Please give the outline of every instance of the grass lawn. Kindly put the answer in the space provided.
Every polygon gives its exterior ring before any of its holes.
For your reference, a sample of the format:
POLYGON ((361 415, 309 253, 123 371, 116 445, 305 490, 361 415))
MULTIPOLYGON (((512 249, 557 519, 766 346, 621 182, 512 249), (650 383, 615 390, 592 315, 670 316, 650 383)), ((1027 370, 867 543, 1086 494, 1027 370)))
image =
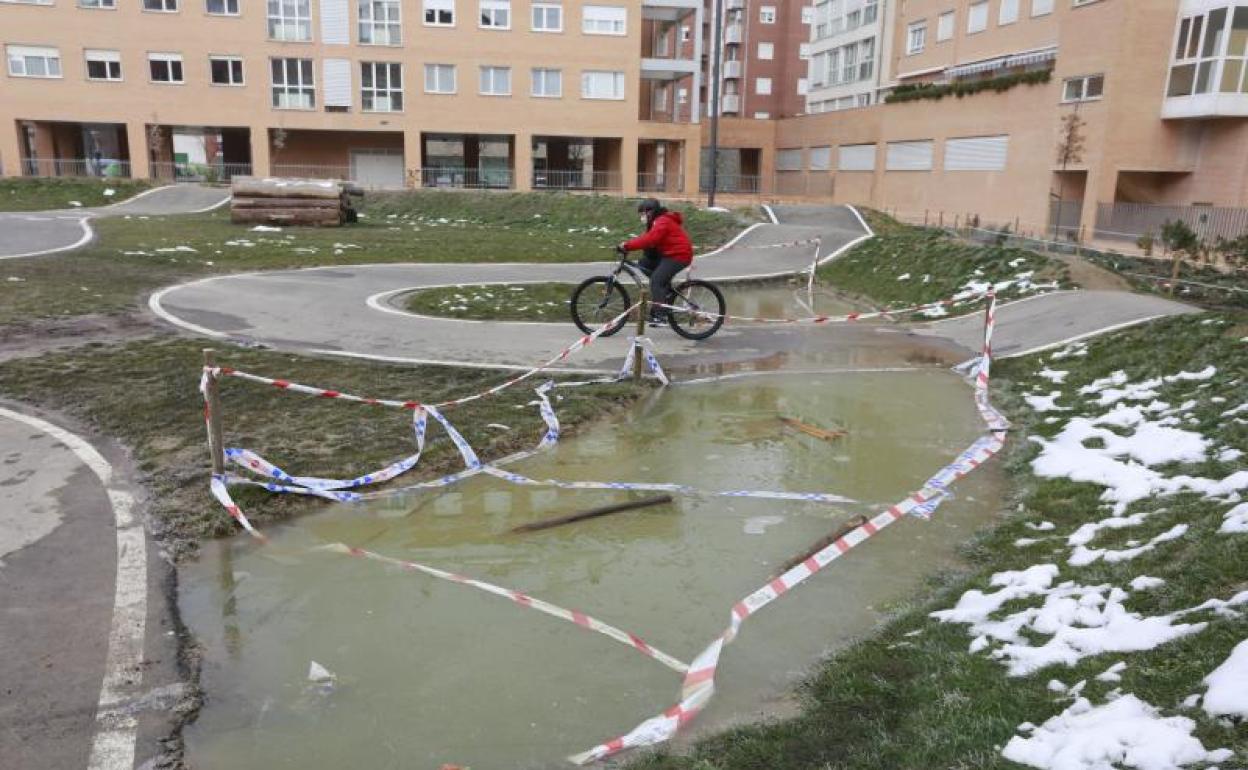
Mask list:
POLYGON ((121 178, 113 179, 101 179, 70 177, 58 178, 31 178, 14 177, 0 179, 0 211, 32 211, 73 208, 73 201, 85 207, 97 206, 120 202, 152 186, 146 181, 121 178))
MULTIPOLYGON (((81 418, 100 433, 119 439, 133 450, 150 492, 153 530, 177 553, 201 538, 228 534, 236 525, 208 493, 210 460, 205 441, 199 382, 203 342, 163 336, 112 347, 90 346, 66 353, 0 363, 0 394, 81 418)), ((410 413, 306 397, 226 378, 221 388, 227 445, 254 449, 291 472, 348 477, 374 470, 413 451, 410 413)), ((510 373, 434 366, 405 367, 358 361, 352 363, 219 346, 218 363, 238 369, 368 396, 421 400, 432 403, 484 389, 508 378, 510 373)), ((537 444, 544 426, 531 401, 540 377, 488 399, 447 413, 485 460, 537 444), (508 431, 484 427, 491 422, 510 426, 508 431)), ((645 392, 647 388, 628 383, 562 390, 555 409, 565 429, 605 416, 645 392)), ((258 526, 325 505, 320 501, 238 487, 236 499, 258 526)), ((401 484, 457 469, 460 457, 442 431, 431 423, 426 453, 417 469, 394 482, 401 484)))
MULTIPOLYGON (((836 259, 820 267, 817 273, 818 280, 829 283, 840 291, 886 306, 907 306, 947 299, 973 286, 998 285, 998 297, 1007 299, 1034 293, 1027 285, 1042 285, 1055 288, 1069 288, 1068 268, 1060 262, 1030 251, 962 243, 944 234, 902 224, 880 213, 867 211, 866 216, 876 236, 836 259)), ((955 306, 947 309, 954 314, 974 308, 955 306)))
MULTIPOLYGON (((1181 622, 1208 622, 1207 629, 1146 651, 1094 653, 1070 666, 1053 664, 1023 676, 1008 676, 1004 665, 985 652, 971 652, 967 625, 938 622, 928 613, 953 607, 968 589, 991 593, 990 575, 1047 563, 1061 568, 1053 584, 1069 581, 1086 586, 1115 586, 1128 591, 1124 609, 1150 617, 1197 606, 1209 599, 1227 599, 1248 588, 1248 535, 1218 532, 1230 504, 1189 492, 1137 501, 1126 512, 1151 514, 1138 526, 1100 531, 1088 546, 1116 550, 1142 544, 1182 522, 1187 532, 1129 560, 1073 565, 1067 537, 1084 524, 1109 516, 1100 485, 1034 476, 1031 464, 1041 449, 1029 436, 1054 437, 1074 415, 1099 416, 1114 407, 1096 405, 1097 393, 1080 394, 1081 388, 1121 370, 1129 382, 1217 367, 1217 374, 1206 380, 1158 383, 1156 398, 1177 408, 1176 424, 1209 440, 1208 460, 1157 466, 1167 478, 1183 474, 1220 480, 1243 468, 1243 459, 1217 459, 1227 448, 1248 452, 1248 413, 1232 419, 1225 414, 1248 400, 1248 320, 1241 313, 1168 319, 1103 337, 1056 359, 1049 353, 999 363, 994 370, 994 398, 1016 424, 1005 461, 1014 490, 999 524, 963 549, 969 571, 933 579, 929 592, 900 607, 878 634, 836 654, 814 672, 800 691, 805 711, 797 718, 735 729, 703 740, 681 757, 661 751, 636 758, 631 767, 670 770, 857 768, 1018 768, 1000 754, 1024 721, 1040 725, 1069 706, 1074 698, 1049 690, 1050 679, 1070 685, 1087 680, 1082 695, 1098 707, 1119 692, 1138 696, 1168 715, 1191 718, 1206 749, 1231 748, 1237 756, 1228 766, 1242 767, 1248 752, 1248 728, 1182 703, 1192 694, 1204 694, 1203 680, 1248 634, 1246 613, 1193 612, 1181 622), (1058 403, 1071 411, 1036 413, 1023 403, 1024 394, 1062 392, 1058 403), (1095 678, 1119 660, 1127 663, 1118 683, 1095 678), (1165 580, 1160 587, 1136 590, 1129 582, 1142 574, 1165 580), (1060 386, 1039 374, 1047 368, 1069 372, 1060 386)), ((1041 606, 1041 596, 1007 601, 991 619, 1041 606)), ((1051 638, 1030 626, 1021 632, 1020 643, 1035 648, 1051 638)), ((935 523, 904 522, 898 526, 939 526, 935 523)))
MULTIPOLYGON (((1224 272, 1209 266, 1183 261, 1179 276, 1179 280, 1194 282, 1190 284, 1179 283, 1174 294, 1175 299, 1214 308, 1231 308, 1248 309, 1248 271, 1224 272)), ((1167 296, 1173 265, 1170 259, 1143 258, 1111 253, 1101 254, 1093 252, 1088 254, 1089 261, 1125 276, 1137 290, 1167 296)))
MULTIPOLYGON (((85 248, 69 253, 4 262, 0 269, 0 325, 50 317, 121 312, 137 308, 142 294, 181 280, 211 274, 320 265, 395 262, 573 262, 611 259, 610 247, 638 229, 634 202, 616 197, 548 194, 496 194, 421 191, 370 195, 363 208, 364 218, 359 224, 342 228, 285 228, 278 232, 258 231, 230 224, 228 211, 163 218, 134 217, 101 219, 94 222, 99 238, 85 248)), ((748 223, 746 215, 689 211, 688 223, 698 249, 710 249, 728 240, 748 223)))
POLYGON ((508 284, 480 286, 467 285, 419 290, 403 297, 403 305, 410 313, 464 319, 518 321, 567 321, 569 316, 569 298, 576 284, 554 283, 508 284))

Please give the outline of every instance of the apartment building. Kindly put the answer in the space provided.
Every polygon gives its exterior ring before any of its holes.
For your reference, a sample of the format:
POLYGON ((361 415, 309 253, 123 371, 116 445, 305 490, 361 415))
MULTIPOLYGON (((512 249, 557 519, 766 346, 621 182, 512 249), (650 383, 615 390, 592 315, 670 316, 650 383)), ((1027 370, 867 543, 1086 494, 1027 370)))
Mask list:
POLYGON ((374 186, 464 186, 497 188, 696 192, 700 139, 703 0, 215 0, 0 0, 0 43, 7 63, 0 81, 0 168, 4 174, 89 174, 181 179, 217 179, 239 173, 338 176, 374 186))
POLYGON ((1213 0, 908 0, 897 5, 888 69, 893 75, 882 87, 884 102, 873 107, 804 116, 760 125, 755 121, 725 121, 721 128, 722 145, 746 154, 759 151, 758 173, 763 194, 801 195, 888 208, 914 219, 952 222, 955 217, 1043 233, 1054 223, 1069 237, 1125 237, 1152 229, 1165 217, 1181 216, 1208 237, 1239 234, 1224 226, 1228 209, 1248 207, 1248 1, 1213 0), (1073 120, 1078 152, 1059 153, 1073 120))
POLYGON ((891 59, 894 23, 898 3, 893 0, 821 0, 814 5, 807 103, 807 112, 814 114, 870 106, 878 101, 881 85, 888 83, 888 63, 891 59))
MULTIPOLYGON (((811 9, 808 0, 721 0, 724 14, 721 59, 721 115, 761 120, 773 120, 804 114, 806 110, 807 68, 811 22, 811 9)), ((709 85, 713 76, 711 57, 713 44, 712 27, 714 23, 715 0, 705 0, 706 31, 704 82, 709 85)), ((702 101, 710 108, 709 87, 702 101)))

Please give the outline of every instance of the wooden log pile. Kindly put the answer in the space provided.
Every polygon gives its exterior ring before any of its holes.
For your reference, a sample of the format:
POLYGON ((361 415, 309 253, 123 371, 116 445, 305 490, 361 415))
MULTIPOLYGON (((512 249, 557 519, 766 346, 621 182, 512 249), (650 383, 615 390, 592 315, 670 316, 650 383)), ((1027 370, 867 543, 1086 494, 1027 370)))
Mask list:
POLYGON ((363 196, 362 190, 348 182, 289 178, 265 178, 238 176, 232 179, 231 221, 237 224, 294 225, 336 227, 356 220, 356 214, 351 201, 352 196, 363 196))

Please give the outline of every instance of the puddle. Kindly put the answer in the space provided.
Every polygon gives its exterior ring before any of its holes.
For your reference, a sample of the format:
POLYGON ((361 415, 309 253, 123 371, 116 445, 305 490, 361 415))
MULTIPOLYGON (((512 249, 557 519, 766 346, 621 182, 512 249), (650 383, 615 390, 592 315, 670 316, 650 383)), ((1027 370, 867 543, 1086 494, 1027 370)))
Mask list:
POLYGON ((724 289, 729 315, 766 318, 804 318, 815 314, 830 315, 842 315, 863 309, 836 296, 817 286, 812 294, 808 294, 804 283, 783 286, 755 287, 743 290, 726 283, 724 289))
MULTIPOLYGON (((307 553, 307 547, 337 541, 479 578, 598 617, 687 662, 727 624, 730 606, 865 505, 832 506, 717 497, 678 497, 674 504, 613 515, 528 535, 507 534, 516 525, 629 499, 627 493, 528 489, 477 478, 449 492, 362 506, 334 506, 268 532, 273 543, 263 548, 241 537, 210 544, 181 577, 183 617, 203 646, 204 709, 185 733, 189 764, 201 770, 244 767, 432 768, 448 763, 487 769, 560 766, 563 757, 615 736, 674 703, 680 675, 609 639, 482 592, 347 556, 307 553), (307 681, 312 661, 333 673, 332 683, 307 681)), ((757 489, 836 492, 873 504, 893 503, 969 444, 982 430, 967 386, 946 371, 893 374, 787 375, 667 389, 621 424, 597 426, 512 469, 535 478, 672 481, 710 490, 757 489), (781 425, 778 414, 849 434, 827 442, 781 425)), ((953 562, 954 547, 992 516, 998 491, 995 465, 964 480, 933 522, 903 521, 750 620, 723 657, 715 700, 694 725, 699 731, 763 715, 819 657, 870 631, 891 603, 905 598, 932 572, 953 562)))

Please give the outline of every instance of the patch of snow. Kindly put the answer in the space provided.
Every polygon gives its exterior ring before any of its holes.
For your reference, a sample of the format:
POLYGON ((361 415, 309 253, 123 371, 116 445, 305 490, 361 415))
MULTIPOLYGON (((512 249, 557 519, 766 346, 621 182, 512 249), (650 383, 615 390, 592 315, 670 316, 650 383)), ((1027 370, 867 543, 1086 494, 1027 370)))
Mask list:
POLYGON ((1068 371, 1056 371, 1047 367, 1039 372, 1038 371, 1038 376, 1042 377, 1056 384, 1063 384, 1069 373, 1068 371))
POLYGON ((1020 538, 1014 541, 1014 546, 1020 548, 1027 547, 1043 541, 1043 539, 1031 538, 1020 538))
POLYGON ((1170 383, 1182 381, 1203 381, 1211 379, 1217 374, 1217 368, 1211 365, 1198 372, 1180 372, 1174 375, 1164 377, 1163 379, 1166 383, 1170 383))
POLYGON ((911 277, 911 273, 906 273, 897 277, 896 281, 908 281, 911 277))
POLYGON ((68 204, 73 207, 82 207, 83 205, 80 201, 72 200, 67 202, 69 203, 68 204))
POLYGON ((1248 503, 1242 503, 1230 509, 1224 516, 1224 520, 1219 529, 1219 533, 1230 534, 1236 533, 1241 534, 1248 534, 1248 503))
POLYGON ((1083 524, 1067 538, 1067 544, 1073 547, 1083 546, 1091 542, 1100 530, 1105 529, 1115 530, 1138 526, 1144 522, 1152 513, 1141 512, 1128 516, 1117 516, 1083 524))
POLYGON ((26 279, 16 276, 8 276, 5 281, 12 283, 16 283, 25 282, 26 279))
POLYGON ((111 188, 107 188, 101 192, 104 197, 113 197, 116 191, 111 188))
POLYGON ((1226 448, 1219 452, 1217 459, 1222 462, 1229 463, 1233 462, 1243 457, 1244 453, 1243 451, 1236 448, 1226 448))
POLYGON ((1105 704, 1094 707, 1086 698, 1080 698, 1064 711, 1032 731, 1030 737, 1014 736, 1001 751, 1003 757, 1014 762, 1044 770, 1108 770, 1113 767, 1122 766, 1146 770, 1168 770, 1198 763, 1226 761, 1233 753, 1226 749, 1209 751, 1192 733, 1197 723, 1182 716, 1163 717, 1156 708, 1131 693, 1105 704))
POLYGON ((1129 584, 1132 589, 1139 591, 1149 590, 1163 586, 1166 581, 1160 578, 1140 575, 1134 578, 1129 584))
POLYGON ((1044 396, 1025 395, 1024 399, 1030 408, 1039 413, 1054 411, 1069 411, 1069 409, 1064 407, 1057 407, 1056 400, 1063 395, 1061 391, 1051 391, 1048 395, 1044 396))
POLYGON ((255 232, 282 232, 282 227, 258 225, 250 229, 255 232))
POLYGON ((1189 530, 1188 524, 1177 524, 1168 531, 1157 536, 1146 544, 1122 550, 1096 549, 1090 549, 1084 546, 1077 547, 1069 558, 1069 563, 1074 566, 1086 566, 1102 560, 1108 563, 1115 563, 1131 560, 1155 549, 1159 544, 1180 538, 1189 530))
POLYGON ((1037 523, 1028 522, 1025 526, 1034 531, 1053 531, 1057 526, 1051 522, 1045 521, 1037 523))
POLYGON ((931 318, 940 318, 948 315, 948 312, 943 305, 935 305, 923 311, 922 315, 931 318))
POLYGON ((1229 658, 1203 680, 1209 689, 1203 699, 1203 710, 1211 716, 1230 716, 1248 719, 1248 639, 1239 643, 1232 651, 1229 658))
POLYGON ((1095 677, 1097 681, 1116 683, 1121 681, 1121 672, 1126 669, 1127 665, 1125 661, 1119 661, 1111 666, 1105 671, 1095 677))

